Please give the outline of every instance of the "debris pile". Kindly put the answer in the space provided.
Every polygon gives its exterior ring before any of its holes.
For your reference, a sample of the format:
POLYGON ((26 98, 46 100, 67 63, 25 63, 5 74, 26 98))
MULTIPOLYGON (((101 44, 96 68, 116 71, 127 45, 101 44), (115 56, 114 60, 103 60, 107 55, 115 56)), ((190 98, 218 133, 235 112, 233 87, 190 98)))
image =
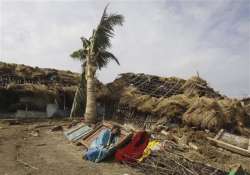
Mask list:
POLYGON ((200 96, 198 97, 205 96, 211 98, 219 98, 222 96, 217 92, 216 92, 210 87, 209 87, 207 82, 199 77, 200 76, 193 76, 185 82, 181 88, 182 89, 183 89, 184 94, 188 96, 200 96))
POLYGON ((53 69, 43 68, 33 67, 24 65, 14 64, 9 64, 1 62, 0 63, 0 84, 2 87, 6 86, 11 83, 18 84, 24 84, 28 83, 35 84, 56 84, 54 83, 62 84, 65 86, 69 85, 67 86, 77 85, 79 81, 79 74, 71 72, 72 71, 66 71, 53 69))
MULTIPOLYGON (((118 111, 124 110, 123 107, 126 106, 127 114, 131 114, 130 118, 136 118, 136 115, 140 115, 145 114, 146 117, 150 116, 156 121, 164 117, 167 121, 181 121, 181 123, 196 127, 201 129, 218 130, 222 128, 226 128, 237 132, 243 134, 242 128, 248 126, 250 122, 250 118, 239 100, 229 98, 220 94, 209 87, 206 81, 197 76, 186 80, 174 77, 167 78, 141 74, 126 73, 128 74, 122 74, 113 82, 107 85, 111 93, 111 100, 115 99, 118 103, 118 111)), ((116 113, 115 115, 120 115, 116 113)))
MULTIPOLYGON (((185 131, 182 131, 182 137, 175 132, 178 128, 173 129, 168 132, 161 130, 161 132, 151 132, 143 130, 136 130, 132 129, 127 126, 112 122, 107 122, 105 121, 95 126, 87 126, 86 124, 82 123, 64 131, 66 137, 78 146, 82 145, 87 149, 83 151, 83 157, 85 160, 92 161, 96 163, 104 161, 109 157, 113 157, 117 163, 119 162, 137 171, 147 175, 152 174, 166 175, 164 174, 174 174, 178 175, 185 174, 189 175, 193 174, 197 175, 201 174, 206 175, 214 174, 215 175, 226 175, 231 168, 231 162, 226 156, 232 156, 230 152, 223 156, 222 151, 211 145, 210 140, 217 141, 219 138, 224 140, 219 142, 227 146, 226 141, 230 141, 236 146, 225 147, 235 153, 240 153, 244 156, 249 156, 249 151, 246 149, 244 153, 237 145, 242 145, 247 149, 248 145, 249 139, 229 134, 221 131, 215 136, 216 140, 212 138, 206 137, 206 133, 202 131, 196 131, 189 129, 185 131), (118 136, 119 138, 119 144, 112 145, 112 139, 118 136), (113 132, 115 127, 119 128, 120 132, 113 132), (228 162, 224 165, 221 161, 228 162), (115 133, 114 137, 111 136, 115 133), (239 139, 242 143, 238 142, 239 139), (213 158, 219 158, 217 160, 213 158), (225 160, 226 157, 229 160, 225 160)), ((243 171, 245 171, 245 163, 243 171)), ((242 160, 243 163, 246 160, 242 160)))
POLYGON ((225 122, 224 120, 224 116, 223 115, 222 110, 216 101, 213 100, 208 98, 202 97, 203 98, 198 98, 194 103, 190 105, 189 109, 184 113, 183 118, 184 123, 194 126, 204 129, 216 130, 217 129, 221 128, 225 122))
MULTIPOLYGON (((71 109, 72 104, 75 94, 76 90, 79 85, 80 78, 80 74, 67 71, 53 69, 33 67, 24 65, 14 64, 9 64, 0 62, 0 99, 5 99, 0 101, 0 111, 7 112, 15 112, 19 110, 40 111, 45 111, 47 104, 58 104, 61 109, 67 110, 71 109)), ((100 81, 96 80, 97 88, 96 90, 97 94, 97 98, 104 98, 108 93, 107 87, 104 86, 100 81)), ((81 85, 85 87, 85 84, 81 85)))
POLYGON ((211 166, 189 160, 185 158, 180 154, 176 153, 176 150, 178 146, 174 143, 169 141, 167 143, 167 148, 157 152, 155 152, 143 162, 136 164, 133 165, 135 168, 144 173, 147 175, 155 174, 162 175, 170 174, 181 175, 185 174, 186 175, 211 175, 209 174, 218 175, 226 175, 227 173, 211 166))
POLYGON ((63 109, 63 106, 70 108, 72 102, 74 97, 74 93, 79 81, 79 74, 68 71, 57 70, 53 69, 41 69, 41 68, 15 64, 9 64, 0 62, 0 96, 5 102, 0 104, 0 110, 10 112, 14 112, 18 110, 31 110, 46 111, 46 104, 53 103, 56 101, 63 109))

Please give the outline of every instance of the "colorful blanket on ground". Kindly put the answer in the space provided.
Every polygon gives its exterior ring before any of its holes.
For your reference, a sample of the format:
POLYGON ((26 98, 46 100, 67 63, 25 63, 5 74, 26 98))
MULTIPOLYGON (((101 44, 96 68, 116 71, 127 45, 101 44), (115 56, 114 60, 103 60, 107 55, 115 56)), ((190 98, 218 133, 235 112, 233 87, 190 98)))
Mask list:
POLYGON ((95 162, 99 162, 103 160, 105 158, 112 152, 114 148, 113 146, 117 143, 118 143, 118 136, 113 136, 111 130, 109 129, 104 129, 100 134, 91 144, 88 150, 85 155, 85 158, 88 160, 95 162))
POLYGON ((150 137, 148 133, 144 131, 136 133, 129 144, 123 148, 120 149, 116 151, 115 157, 117 161, 123 162, 130 163, 136 162, 138 158, 140 158, 143 154, 145 148, 147 147, 149 140, 150 137))

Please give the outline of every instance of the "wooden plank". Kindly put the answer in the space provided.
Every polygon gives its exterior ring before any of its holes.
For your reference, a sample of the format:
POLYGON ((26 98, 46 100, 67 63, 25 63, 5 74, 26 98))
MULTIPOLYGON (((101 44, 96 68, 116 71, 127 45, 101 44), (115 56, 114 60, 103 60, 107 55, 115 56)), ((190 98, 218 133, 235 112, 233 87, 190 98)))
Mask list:
POLYGON ((87 147, 86 143, 84 141, 93 134, 95 133, 93 132, 95 132, 103 126, 101 123, 100 125, 98 125, 90 132, 83 137, 80 142, 85 146, 87 147))
POLYGON ((79 125, 78 125, 64 132, 65 137, 69 140, 72 141, 76 141, 82 138, 94 129, 85 124, 81 124, 79 125))
POLYGON ((224 129, 221 129, 218 133, 214 138, 215 139, 219 139, 223 133, 224 131, 224 129))
POLYGON ((226 132, 224 132, 218 140, 228 143, 230 143, 230 144, 235 146, 240 147, 247 150, 248 148, 249 142, 249 138, 247 138, 243 136, 234 135, 226 132))
POLYGON ((88 148, 92 142, 97 136, 98 138, 98 136, 103 129, 107 128, 111 129, 113 125, 114 124, 120 126, 120 131, 121 131, 120 135, 119 142, 117 145, 117 146, 123 143, 127 138, 131 136, 131 133, 127 132, 122 126, 116 123, 112 122, 103 122, 103 123, 99 125, 95 128, 89 133, 85 136, 84 136, 80 142, 82 144, 86 147, 88 148))
POLYGON ((250 151, 250 138, 249 140, 248 151, 250 151))
POLYGON ((218 146, 226 149, 231 151, 245 156, 249 156, 250 158, 250 151, 236 146, 232 145, 216 139, 209 137, 206 138, 209 140, 215 142, 218 146))

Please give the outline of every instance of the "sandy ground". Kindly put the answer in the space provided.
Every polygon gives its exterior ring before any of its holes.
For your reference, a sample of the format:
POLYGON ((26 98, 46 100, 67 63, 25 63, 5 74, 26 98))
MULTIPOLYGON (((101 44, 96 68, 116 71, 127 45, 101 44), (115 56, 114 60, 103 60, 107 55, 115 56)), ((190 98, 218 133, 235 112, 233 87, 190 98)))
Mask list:
POLYGON ((66 140, 62 131, 52 132, 50 130, 53 126, 43 127, 36 127, 45 124, 44 122, 28 124, 10 125, 0 122, 0 175, 71 175, 138 175, 133 170, 123 165, 110 161, 97 164, 87 161, 81 159, 83 147, 75 145, 66 140), (35 135, 38 131, 38 136, 35 135))

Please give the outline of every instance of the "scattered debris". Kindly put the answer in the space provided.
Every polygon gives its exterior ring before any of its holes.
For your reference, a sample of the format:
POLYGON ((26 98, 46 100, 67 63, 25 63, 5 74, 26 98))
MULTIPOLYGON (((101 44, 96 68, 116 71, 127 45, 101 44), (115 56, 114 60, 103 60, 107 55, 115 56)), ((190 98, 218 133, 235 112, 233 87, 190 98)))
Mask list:
POLYGON ((221 147, 236 153, 240 154, 244 156, 250 156, 250 139, 239 136, 234 135, 226 132, 222 129, 214 138, 208 137, 206 138, 209 140, 213 142, 217 145, 221 147))
POLYGON ((35 145, 37 146, 46 146, 48 144, 42 143, 40 144, 35 145))
POLYGON ((16 145, 17 152, 16 155, 16 161, 21 164, 22 164, 27 167, 31 168, 35 170, 38 170, 38 168, 34 166, 33 166, 26 162, 21 159, 20 158, 20 152, 19 154, 20 145, 16 145))
POLYGON ((20 125, 21 123, 19 120, 15 119, 5 119, 4 122, 6 122, 10 125, 20 125))
MULTIPOLYGON (((160 148, 156 151, 150 151, 141 161, 137 161, 150 146, 151 140, 146 141, 142 148, 139 156, 135 157, 126 153, 126 160, 133 159, 133 161, 126 161, 132 166, 146 174, 164 174, 209 175, 219 175, 226 174, 224 171, 210 166, 205 163, 192 161, 184 157, 183 153, 189 151, 198 152, 204 155, 204 159, 209 158, 216 159, 216 154, 223 148, 235 153, 245 156, 250 156, 250 139, 243 137, 249 135, 250 131, 247 127, 250 126, 250 110, 249 99, 239 100, 235 99, 231 99, 222 95, 209 86, 207 82, 198 76, 185 80, 180 78, 172 77, 165 78, 151 75, 127 73, 122 75, 113 82, 106 86, 97 80, 97 100, 104 109, 103 116, 113 116, 124 125, 120 125, 121 131, 119 142, 116 146, 118 158, 124 156, 124 152, 120 150, 130 145, 131 133, 125 126, 132 126, 133 130, 136 128, 145 128, 153 132, 155 141, 160 142, 160 148), (178 129, 184 126, 193 130, 194 135, 183 133, 179 133, 178 129), (206 145, 203 138, 207 139, 219 147, 213 147, 216 151, 209 149, 210 144, 206 145), (165 140, 157 140, 161 132, 165 140), (130 144, 120 149, 119 148, 126 144, 127 140, 130 144), (242 135, 240 136, 234 135, 230 133, 236 133, 242 135), (217 135, 213 138, 215 132, 219 131, 217 135), (176 129, 175 133, 171 132, 176 129)), ((26 97, 32 95, 35 97, 27 99, 33 103, 41 100, 40 96, 44 97, 42 100, 42 108, 52 103, 55 98, 59 103, 57 107, 53 104, 48 107, 50 112, 64 105, 69 108, 76 90, 76 86, 79 82, 79 75, 70 72, 58 71, 47 69, 36 69, 20 65, 7 65, 0 63, 0 70, 5 69, 9 71, 7 75, 1 76, 1 87, 0 92, 8 98, 8 94, 12 94, 7 106, 9 110, 16 110, 20 108, 19 113, 26 110, 26 106, 23 105, 26 97), (18 97, 22 95, 27 96, 24 98, 15 98, 18 92, 18 97), (36 77, 42 78, 40 83, 36 77), (16 82, 13 85, 11 78, 16 82), (27 80, 22 77, 28 77, 27 80)), ((67 139, 80 145, 90 148, 91 143, 98 137, 103 130, 111 128, 118 123, 104 122, 95 126, 89 126, 79 121, 74 121, 67 127, 62 127, 65 125, 41 124, 28 129, 30 135, 34 137, 39 137, 39 130, 36 128, 47 127, 52 127, 51 132, 65 130, 64 134, 67 139)), ((230 175, 237 175, 241 173, 242 166, 237 164, 230 170, 230 175)), ((16 161, 32 169, 38 170, 39 169, 22 160, 18 156, 16 161)), ((11 120, 5 120, 11 125, 18 125, 23 122, 20 120, 13 119, 11 120)), ((82 114, 84 101, 74 108, 81 108, 82 114)), ((40 105, 29 105, 30 109, 40 108, 40 105)), ((79 116, 79 112, 77 109, 73 116, 79 116)), ((134 149, 139 148, 140 144, 134 144, 134 149)), ((46 146, 45 142, 34 146, 46 146)), ((2 105, 1 108, 5 108, 7 103, 2 105)), ((32 110, 26 114, 31 115, 32 110)), ((81 84, 85 89, 85 83, 81 84)), ((134 137, 131 142, 135 143, 134 137)), ((136 140, 140 143, 140 139, 136 140)))
POLYGON ((198 146, 191 142, 188 143, 188 144, 192 149, 197 150, 199 149, 198 146))
POLYGON ((36 125, 31 128, 34 129, 45 127, 50 127, 55 125, 51 124, 38 124, 40 125, 36 125))
POLYGON ((34 137, 38 137, 39 135, 39 130, 34 130, 30 132, 29 135, 33 136, 34 137))
POLYGON ((212 175, 210 174, 217 175, 226 175, 227 173, 223 171, 201 163, 194 162, 190 160, 185 158, 179 154, 178 153, 176 149, 177 145, 171 142, 167 142, 167 143, 166 147, 157 152, 153 152, 153 154, 142 162, 136 163, 128 166, 132 166, 147 175, 155 174, 162 175, 170 174, 181 175, 185 174, 186 175, 212 175))
POLYGON ((33 166, 26 162, 20 159, 17 159, 16 161, 22 164, 27 167, 37 170, 40 170, 38 168, 33 166))
POLYGON ((63 131, 63 127, 60 125, 58 126, 56 126, 51 129, 51 132, 59 131, 63 131))
POLYGON ((235 164, 231 166, 231 171, 230 169, 229 175, 245 175, 245 173, 241 165, 239 164, 235 164))
POLYGON ((78 125, 70 129, 65 131, 64 134, 67 139, 71 141, 76 141, 80 139, 90 132, 90 131, 94 130, 92 128, 85 124, 82 124, 78 125))
POLYGON ((119 143, 118 142, 117 146, 124 144, 123 143, 132 135, 127 131, 120 125, 116 123, 112 122, 102 122, 101 124, 95 127, 95 128, 82 138, 80 142, 85 146, 88 148, 92 142, 92 141, 96 139, 101 132, 102 130, 106 129, 110 129, 114 126, 112 125, 116 125, 120 126, 120 130, 119 143))

